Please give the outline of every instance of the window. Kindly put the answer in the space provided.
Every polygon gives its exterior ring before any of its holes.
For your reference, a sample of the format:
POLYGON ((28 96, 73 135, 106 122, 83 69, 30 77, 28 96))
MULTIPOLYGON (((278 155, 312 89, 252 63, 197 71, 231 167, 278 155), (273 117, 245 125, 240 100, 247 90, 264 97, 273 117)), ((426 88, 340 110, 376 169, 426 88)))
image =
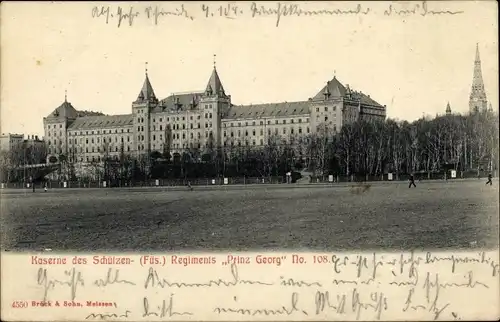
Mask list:
POLYGON ((260 134, 262 137, 263 133, 263 129, 260 130, 260 134))
POLYGON ((326 105, 324 109, 326 113, 327 111, 328 113, 328 107, 326 105))
POLYGON ((275 124, 278 124, 280 122, 277 120, 275 120, 275 124))
POLYGON ((286 134, 286 128, 283 128, 283 134, 286 134))
POLYGON ((316 110, 316 112, 319 112, 319 107, 317 107, 316 110))
POLYGON ((281 123, 286 124, 286 120, 282 120, 284 121, 281 123))
POLYGON ((253 130, 253 136, 255 136, 256 132, 257 131, 253 130))
POLYGON ((328 121, 328 117, 326 115, 325 118, 325 122, 328 121))
POLYGON ((298 122, 301 123, 302 123, 302 119, 299 119, 298 122))

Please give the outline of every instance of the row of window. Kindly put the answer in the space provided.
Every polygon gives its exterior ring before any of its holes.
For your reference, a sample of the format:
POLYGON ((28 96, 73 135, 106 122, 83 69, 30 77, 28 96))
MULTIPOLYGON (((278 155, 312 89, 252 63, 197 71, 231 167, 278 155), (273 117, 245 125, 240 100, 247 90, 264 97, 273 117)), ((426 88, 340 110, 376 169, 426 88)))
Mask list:
MULTIPOLYGON (((302 128, 300 126, 297 131, 298 134, 302 134, 303 132, 302 128)), ((295 134, 295 130, 292 126, 292 128, 290 128, 290 134, 295 134)), ((287 130, 286 128, 282 128, 282 134, 287 134, 287 130)), ((260 128, 260 136, 264 136, 264 130, 260 128)), ((256 136, 256 129, 252 130, 252 136, 256 136)), ((278 134, 279 132, 278 128, 275 128, 274 131, 275 134, 278 134)), ((239 137, 241 136, 241 132, 239 129, 237 132, 237 136, 239 137)), ((249 132, 247 129, 245 132, 245 136, 249 136, 249 132)), ((225 130, 223 133, 223 137, 227 137, 227 133, 225 130)), ((234 133, 232 130, 230 133, 230 137, 234 137, 234 133)), ((310 130, 308 126, 306 129, 306 133, 310 133, 310 130)), ((268 135, 271 135, 272 131, 271 129, 268 129, 268 135)))
MULTIPOLYGON (((92 143, 90 144, 96 143, 100 143, 101 139, 102 138, 98 137, 96 138, 90 138, 85 138, 85 143, 87 144, 92 143)), ((108 137, 106 141, 106 137, 103 137, 102 140, 103 143, 107 143, 105 142, 111 143, 112 141, 112 137, 108 137)), ((76 144, 78 143, 78 139, 77 138, 71 139, 70 137, 69 142, 69 144, 76 144)), ((124 137, 120 137, 121 144, 122 143, 124 142, 124 137)), ((83 138, 80 138, 79 143, 82 144, 83 144, 83 138)), ((127 136, 127 142, 130 142, 130 138, 131 137, 127 136)), ((114 137, 115 140, 113 141, 118 142, 118 137, 114 137)), ((50 145, 50 141, 49 139, 49 143, 50 145)))
MULTIPOLYGON (((230 123, 224 123, 224 127, 228 127, 227 125, 229 124, 229 127, 235 127, 236 125, 235 124, 237 123, 232 122, 230 123)), ((286 119, 281 121, 281 124, 287 124, 287 120, 286 119)), ((278 125, 279 124, 280 124, 279 120, 274 120, 274 124, 278 125)), ((267 125, 271 125, 273 121, 269 120, 267 121, 267 125)), ((245 123, 244 121, 244 126, 249 126, 249 122, 247 120, 245 123)), ((242 126, 242 122, 238 122, 237 124, 238 128, 242 126)), ((294 124, 295 122, 294 118, 293 120, 292 118, 290 121, 290 124, 294 124)), ((259 121, 259 125, 264 125, 264 121, 260 120, 262 121, 259 121)), ((298 120, 297 118, 298 123, 302 123, 302 119, 300 117, 298 120)), ((251 125, 254 126, 256 126, 256 122, 254 121, 252 121, 251 125)), ((305 119, 306 123, 309 122, 309 118, 307 118, 305 119)))
MULTIPOLYGON (((328 112, 329 111, 329 107, 327 106, 325 106, 324 109, 325 112, 328 112)), ((318 106, 316 109, 316 112, 320 112, 320 108, 318 106)), ((336 106, 333 106, 333 107, 332 111, 336 111, 336 106)))
MULTIPOLYGON (((329 119, 329 117, 327 116, 326 117, 325 115, 324 120, 326 123, 329 119)), ((319 120, 320 119, 320 115, 317 115, 316 119, 319 120)), ((334 116, 334 120, 336 120, 336 116, 334 116)))
MULTIPOLYGON (((101 131, 99 130, 95 130, 97 131, 85 131, 85 135, 83 131, 75 132, 68 132, 68 136, 87 135, 101 134, 101 131)), ((113 134, 113 131, 111 130, 102 130, 102 134, 113 134)), ((119 129, 121 130, 119 133, 118 129, 114 129, 114 134, 123 133, 125 133, 124 129, 119 129)), ((130 129, 125 129, 127 130, 126 133, 130 133, 130 129)))
MULTIPOLYGON (((112 147, 108 147, 108 149, 103 148, 99 147, 85 147, 85 153, 94 153, 117 152, 121 151, 121 147, 115 146, 114 148, 112 147)), ((76 153, 83 153, 83 150, 84 151, 82 147, 69 147, 68 151, 70 155, 76 153)), ((130 151, 130 146, 126 146, 128 147, 123 147, 123 151, 131 152, 130 151)))
MULTIPOLYGON (((52 127, 54 129, 58 128, 57 127, 57 124, 54 124, 52 127)), ((49 123, 48 128, 49 129, 51 129, 51 126, 49 123)), ((59 124, 59 128, 62 128, 62 124, 59 124)))
MULTIPOLYGON (((51 133, 52 132, 48 132, 48 137, 55 136, 57 136, 57 132, 54 132, 52 136, 51 133)), ((62 137, 62 131, 59 131, 59 136, 62 137)))

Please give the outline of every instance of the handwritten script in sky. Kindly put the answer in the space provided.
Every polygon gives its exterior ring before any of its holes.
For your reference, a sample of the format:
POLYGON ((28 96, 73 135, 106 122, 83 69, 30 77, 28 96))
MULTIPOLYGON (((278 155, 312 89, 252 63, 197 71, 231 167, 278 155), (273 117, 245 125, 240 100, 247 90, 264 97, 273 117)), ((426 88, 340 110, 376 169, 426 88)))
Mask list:
POLYGON ((498 253, 481 252, 464 254, 424 253, 378 254, 294 254, 180 255, 114 256, 67 256, 66 264, 58 265, 58 255, 15 256, 2 258, 14 275, 5 275, 6 289, 12 290, 1 300, 18 319, 52 314, 75 320, 143 320, 160 318, 210 320, 233 320, 241 318, 261 318, 324 320, 386 320, 390 319, 451 320, 480 318, 477 312, 482 312, 484 318, 494 318, 498 310, 499 272, 498 253), (53 257, 52 265, 39 265, 49 257, 53 257))
POLYGON ((259 18, 275 18, 275 24, 277 28, 284 17, 306 17, 310 18, 324 16, 350 16, 376 14, 387 17, 392 16, 434 16, 463 14, 463 11, 456 11, 433 8, 433 4, 423 1, 404 5, 388 4, 383 10, 375 10, 366 5, 351 3, 333 8, 312 8, 312 4, 307 6, 290 3, 245 3, 230 3, 226 4, 218 3, 205 3, 198 6, 189 6, 182 4, 176 7, 164 5, 144 6, 137 5, 128 7, 96 6, 91 9, 92 17, 103 21, 107 24, 113 24, 118 27, 127 26, 131 27, 137 19, 145 19, 157 26, 162 19, 179 18, 191 20, 200 19, 214 19, 218 18, 235 19, 244 17, 259 18))

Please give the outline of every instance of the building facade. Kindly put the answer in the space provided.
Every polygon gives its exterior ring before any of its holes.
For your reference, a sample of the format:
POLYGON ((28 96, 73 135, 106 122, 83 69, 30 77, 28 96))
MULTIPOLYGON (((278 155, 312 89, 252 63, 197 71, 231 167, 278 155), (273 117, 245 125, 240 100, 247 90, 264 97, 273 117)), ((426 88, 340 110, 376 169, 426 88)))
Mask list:
POLYGON ((2 133, 0 137, 0 151, 3 151, 7 152, 12 150, 17 147, 21 146, 22 142, 23 144, 24 136, 21 134, 2 133))
POLYGON ((313 97, 303 101, 249 105, 233 105, 231 95, 226 94, 215 65, 204 90, 173 94, 163 99, 157 99, 146 70, 144 84, 131 107, 132 113, 121 115, 103 115, 98 113, 78 111, 67 99, 49 115, 43 119, 48 157, 64 155, 70 160, 78 162, 97 162, 109 157, 117 159, 122 154, 141 155, 156 151, 160 153, 180 154, 189 149, 197 149, 201 151, 218 147, 239 146, 265 146, 271 137, 280 137, 286 140, 315 133, 323 127, 338 133, 344 124, 361 119, 369 120, 376 119, 384 120, 386 116, 386 106, 378 103, 368 95, 352 90, 338 81, 336 77, 326 83, 313 97))

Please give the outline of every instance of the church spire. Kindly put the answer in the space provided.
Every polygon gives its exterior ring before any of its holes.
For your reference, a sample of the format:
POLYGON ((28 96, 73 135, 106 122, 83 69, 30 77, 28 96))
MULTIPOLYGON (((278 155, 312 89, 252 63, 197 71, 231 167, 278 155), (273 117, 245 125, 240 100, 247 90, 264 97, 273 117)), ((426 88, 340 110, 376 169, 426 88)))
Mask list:
POLYGON ((65 90, 65 93, 64 102, 67 102, 67 90, 65 90))
POLYGON ((451 115, 451 109, 450 104, 448 101, 446 108, 446 115, 451 115))
POLYGON ((473 77, 471 91, 469 101, 469 106, 470 112, 485 111, 487 108, 487 101, 482 74, 479 47, 478 42, 476 45, 476 51, 474 64, 473 77))

